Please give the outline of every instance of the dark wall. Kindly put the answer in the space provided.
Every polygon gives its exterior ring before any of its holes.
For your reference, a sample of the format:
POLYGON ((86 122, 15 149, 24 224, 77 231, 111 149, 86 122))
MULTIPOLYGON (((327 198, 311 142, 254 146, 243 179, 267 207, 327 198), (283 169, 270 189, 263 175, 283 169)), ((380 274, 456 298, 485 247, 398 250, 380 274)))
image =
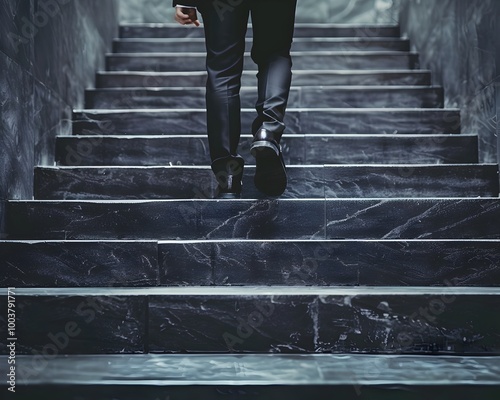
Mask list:
POLYGON ((94 86, 95 70, 104 67, 104 53, 110 49, 112 38, 117 36, 119 11, 118 0, 0 0, 0 196, 0 200, 11 199, 31 199, 33 192, 33 166, 38 165, 49 165, 54 163, 54 141, 56 135, 69 133, 72 108, 83 107, 84 88, 94 86))
POLYGON ((500 153, 497 134, 498 108, 497 100, 500 96, 499 74, 500 67, 497 63, 500 50, 500 34, 496 32, 500 13, 500 1, 494 0, 401 0, 401 18, 402 32, 406 33, 412 41, 413 49, 421 53, 421 66, 432 70, 434 83, 445 86, 446 107, 460 107, 464 133, 478 133, 480 137, 480 161, 498 163, 500 153))

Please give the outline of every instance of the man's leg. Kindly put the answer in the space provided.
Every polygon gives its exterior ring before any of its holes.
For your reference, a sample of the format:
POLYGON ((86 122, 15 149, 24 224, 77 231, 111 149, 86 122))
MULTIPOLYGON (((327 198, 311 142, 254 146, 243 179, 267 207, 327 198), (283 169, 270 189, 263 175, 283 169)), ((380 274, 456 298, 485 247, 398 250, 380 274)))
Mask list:
POLYGON ((199 8, 203 18, 207 51, 207 70, 208 74, 206 98, 207 106, 207 118, 208 134, 212 167, 220 186, 224 186, 224 174, 241 175, 243 170, 243 159, 238 155, 237 150, 241 133, 241 111, 240 96, 241 78, 245 45, 245 38, 248 22, 249 12, 246 0, 238 2, 225 0, 208 1, 199 8))
POLYGON ((252 20, 254 32, 254 41, 252 51, 252 58, 258 66, 258 97, 256 108, 258 115, 253 124, 254 141, 252 145, 252 154, 257 158, 257 167, 255 181, 257 188, 267 194, 274 195, 280 195, 285 189, 287 184, 285 167, 279 143, 285 127, 284 118, 289 95, 292 75, 292 61, 290 55, 294 29, 296 5, 297 0, 253 0, 251 6, 252 20))

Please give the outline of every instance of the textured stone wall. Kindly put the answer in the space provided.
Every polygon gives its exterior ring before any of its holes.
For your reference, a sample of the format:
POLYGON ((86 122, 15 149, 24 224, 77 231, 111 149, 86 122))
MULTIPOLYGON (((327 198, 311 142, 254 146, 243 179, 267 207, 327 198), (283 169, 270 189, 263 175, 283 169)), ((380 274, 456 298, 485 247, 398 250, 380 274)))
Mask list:
MULTIPOLYGON (((297 21, 302 22, 358 23, 395 23, 398 16, 398 8, 399 0, 298 0, 297 21)), ((170 0, 121 0, 121 18, 122 22, 146 22, 157 23, 172 22, 173 18, 173 14, 170 0)))
POLYGON ((69 133, 72 108, 83 106, 84 88, 93 86, 96 69, 104 67, 104 53, 111 48, 112 38, 117 35, 118 19, 118 0, 0 0, 0 200, 11 199, 31 199, 33 192, 33 169, 35 165, 48 165, 54 162, 55 138, 57 134, 69 133))
POLYGON ((497 123, 498 119, 497 103, 500 87, 498 78, 500 67, 497 63, 500 49, 500 33, 495 33, 500 15, 500 2, 496 0, 401 0, 401 20, 402 30, 411 40, 413 49, 421 53, 421 67, 431 69, 434 83, 445 87, 446 107, 461 107, 463 133, 478 133, 480 137, 480 161, 498 163, 497 123))

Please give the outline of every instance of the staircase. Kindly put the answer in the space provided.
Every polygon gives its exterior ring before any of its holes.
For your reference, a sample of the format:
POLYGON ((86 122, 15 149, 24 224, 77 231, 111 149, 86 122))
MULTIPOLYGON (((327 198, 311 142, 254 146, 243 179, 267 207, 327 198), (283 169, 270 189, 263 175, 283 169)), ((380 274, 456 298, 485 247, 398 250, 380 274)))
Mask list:
MULTIPOLYGON (((444 109, 443 88, 431 85, 431 72, 419 69, 418 54, 411 53, 397 26, 366 26, 297 24, 294 48, 294 77, 282 145, 289 176, 288 190, 278 199, 263 198, 253 187, 254 160, 249 153, 251 123, 256 92, 255 66, 247 59, 242 92, 244 134, 240 150, 247 163, 242 200, 211 200, 216 184, 210 170, 204 106, 204 60, 202 30, 169 25, 123 25, 112 54, 107 55, 107 71, 97 73, 97 89, 86 91, 86 109, 73 111, 73 136, 58 136, 56 166, 35 168, 35 201, 10 201, 7 206, 8 240, 0 242, 0 264, 5 272, 2 286, 16 287, 17 386, 18 398, 85 399, 275 399, 279 398, 400 399, 497 399, 500 391, 500 211, 498 166, 478 163, 478 136, 461 130, 459 109, 444 109)), ((8 363, 4 355, 0 360, 2 374, 8 363)), ((5 294, 0 301, 5 311, 8 302, 5 294)), ((7 331, 5 319, 0 319, 2 331, 7 331)))

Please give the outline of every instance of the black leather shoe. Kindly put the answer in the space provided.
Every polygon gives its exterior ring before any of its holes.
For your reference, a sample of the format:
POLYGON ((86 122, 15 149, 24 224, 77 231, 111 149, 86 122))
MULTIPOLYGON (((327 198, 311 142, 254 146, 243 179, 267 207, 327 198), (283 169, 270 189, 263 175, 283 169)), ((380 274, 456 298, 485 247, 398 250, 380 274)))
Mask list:
POLYGON ((217 199, 240 199, 241 195, 242 186, 241 177, 236 176, 232 175, 227 175, 224 182, 219 182, 216 190, 215 197, 217 199))
POLYGON ((256 171, 254 179, 254 183, 258 190, 269 196, 279 196, 285 191, 287 184, 287 180, 286 169, 282 154, 278 136, 264 129, 260 129, 254 136, 250 149, 252 154, 256 159, 256 171))
POLYGON ((241 197, 242 181, 244 162, 241 157, 237 157, 233 158, 228 158, 215 160, 212 164, 212 169, 215 175, 218 185, 215 194, 215 199, 237 199, 241 197))

